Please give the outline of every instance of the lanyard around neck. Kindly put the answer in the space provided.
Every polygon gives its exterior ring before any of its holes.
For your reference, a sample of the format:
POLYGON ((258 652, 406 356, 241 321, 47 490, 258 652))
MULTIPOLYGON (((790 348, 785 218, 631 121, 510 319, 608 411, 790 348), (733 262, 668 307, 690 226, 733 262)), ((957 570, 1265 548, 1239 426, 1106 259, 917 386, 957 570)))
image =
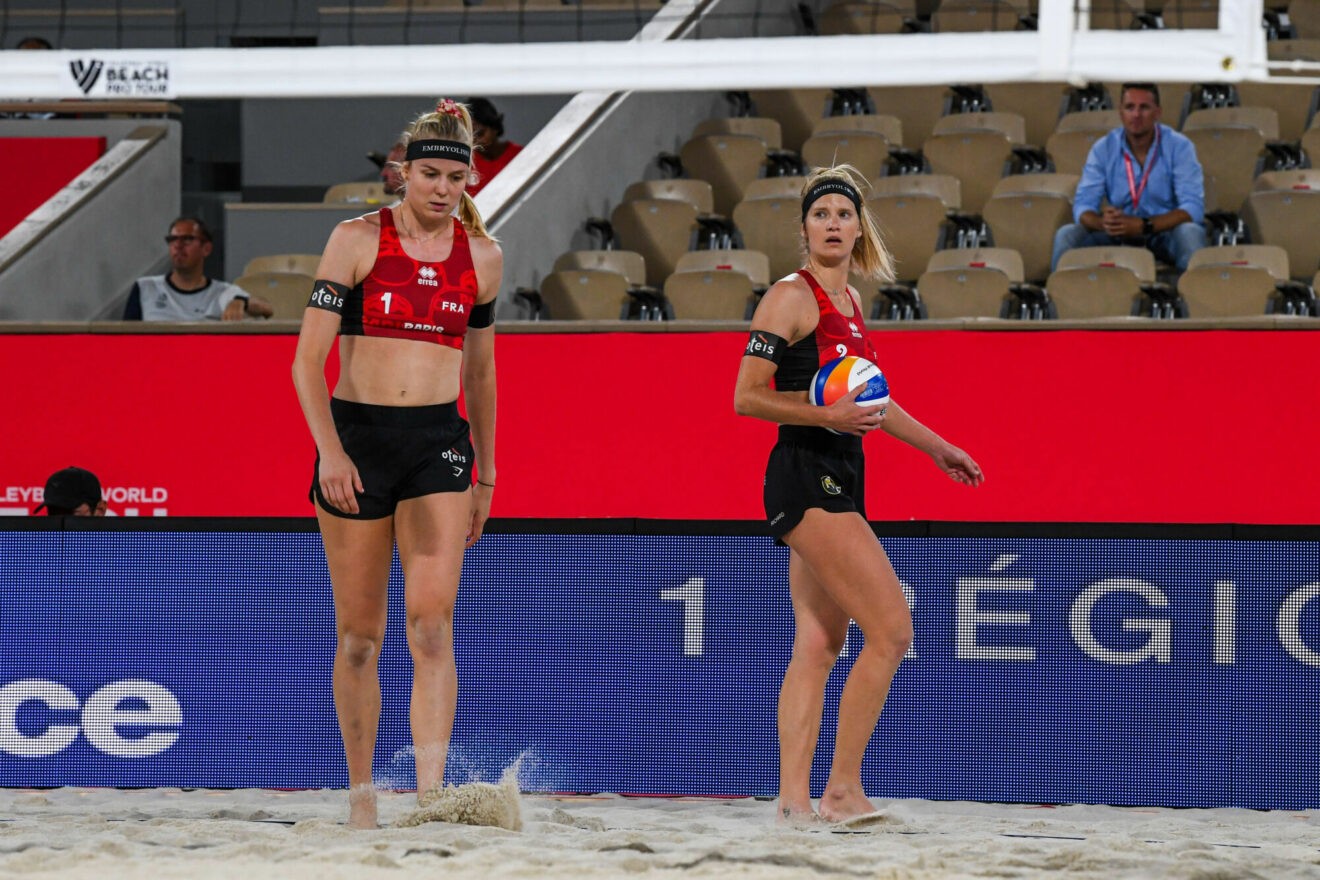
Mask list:
POLYGON ((1132 212, 1136 212, 1145 189, 1148 183, 1151 171, 1159 156, 1159 148, 1160 131, 1157 123, 1152 143, 1147 153, 1147 159, 1139 184, 1135 179, 1133 169, 1133 161, 1129 150, 1124 150, 1123 155, 1130 195, 1132 200, 1132 212))

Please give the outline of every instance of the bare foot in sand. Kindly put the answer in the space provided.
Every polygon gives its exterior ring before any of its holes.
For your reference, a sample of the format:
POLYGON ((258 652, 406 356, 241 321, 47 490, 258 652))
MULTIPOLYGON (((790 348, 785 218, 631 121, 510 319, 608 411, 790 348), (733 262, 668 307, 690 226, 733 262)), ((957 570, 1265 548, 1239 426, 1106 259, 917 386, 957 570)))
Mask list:
POLYGON ((365 785, 350 789, 349 796, 350 813, 348 823, 348 827, 361 830, 378 828, 377 801, 376 791, 373 786, 365 785))
POLYGON ((804 806, 800 805, 792 805, 781 802, 777 807, 776 816, 776 824, 785 827, 808 827, 821 824, 822 820, 812 808, 809 802, 804 806))
POLYGON ((819 812, 823 819, 830 822, 842 822, 858 816, 874 813, 876 809, 860 788, 841 788, 827 789, 820 801, 819 812))

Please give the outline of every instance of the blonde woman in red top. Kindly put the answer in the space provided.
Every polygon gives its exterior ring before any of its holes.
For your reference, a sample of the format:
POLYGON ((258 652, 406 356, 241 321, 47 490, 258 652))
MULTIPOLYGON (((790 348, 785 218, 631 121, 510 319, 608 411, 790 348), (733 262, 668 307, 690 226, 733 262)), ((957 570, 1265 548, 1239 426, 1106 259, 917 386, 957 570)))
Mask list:
POLYGON ((405 579, 408 644, 414 664, 410 711, 419 796, 441 786, 458 693, 451 622, 464 551, 482 535, 496 482, 494 447, 496 396, 492 316, 502 272, 502 254, 465 191, 472 172, 472 123, 466 107, 448 100, 413 122, 404 138, 406 154, 399 168, 404 184, 400 204, 337 224, 326 245, 300 334, 293 369, 294 384, 318 453, 311 487, 333 587, 337 636, 332 688, 349 770, 349 826, 366 829, 378 825, 372 765, 382 701, 377 667, 386 625, 388 574, 396 541, 405 579), (324 377, 325 362, 338 336, 340 375, 332 396, 324 377), (456 408, 461 387, 465 397, 467 422, 456 408))
POLYGON ((852 355, 876 362, 876 353, 862 318, 861 298, 849 285, 850 272, 881 280, 892 280, 892 261, 864 199, 866 181, 853 167, 844 165, 814 171, 803 184, 801 228, 804 267, 771 286, 757 307, 735 387, 735 411, 779 424, 779 438, 769 457, 764 486, 765 509, 771 535, 790 548, 788 576, 795 626, 792 654, 781 688, 778 710, 780 761, 779 819, 784 822, 851 821, 874 812, 861 783, 861 764, 894 675, 912 640, 912 620, 894 568, 865 518, 863 436, 878 428, 928 454, 938 468, 956 482, 976 486, 983 472, 971 457, 917 421, 892 399, 885 405, 858 405, 859 388, 830 406, 812 406, 806 394, 816 370, 836 357, 852 355), (856 620, 866 641, 849 674, 840 699, 837 736, 828 779, 816 814, 809 793, 810 771, 822 720, 825 685, 847 635, 850 620, 856 620))

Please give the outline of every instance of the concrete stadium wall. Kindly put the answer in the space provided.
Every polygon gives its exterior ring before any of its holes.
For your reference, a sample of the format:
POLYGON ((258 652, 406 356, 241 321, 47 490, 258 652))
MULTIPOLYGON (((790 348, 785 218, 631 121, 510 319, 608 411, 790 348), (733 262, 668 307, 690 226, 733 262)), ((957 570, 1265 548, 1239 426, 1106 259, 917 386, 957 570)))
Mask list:
MULTIPOLYGON (((0 321, 76 320, 112 316, 136 278, 159 268, 166 249, 161 239, 171 220, 180 213, 180 122, 159 119, 105 120, 48 120, 20 131, 42 137, 107 135, 107 154, 0 241, 0 321), (159 133, 148 145, 128 135, 146 129, 159 133)), ((0 137, 10 133, 24 122, 0 122, 0 137)))

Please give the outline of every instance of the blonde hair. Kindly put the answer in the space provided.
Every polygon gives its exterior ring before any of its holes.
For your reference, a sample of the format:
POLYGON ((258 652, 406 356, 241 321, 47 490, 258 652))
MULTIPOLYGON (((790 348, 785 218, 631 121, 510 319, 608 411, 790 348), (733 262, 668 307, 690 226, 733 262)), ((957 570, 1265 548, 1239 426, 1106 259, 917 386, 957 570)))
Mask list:
MULTIPOLYGON (((842 164, 831 167, 814 169, 807 177, 799 194, 804 198, 812 188, 823 181, 840 180, 856 190, 861 200, 858 212, 862 235, 858 237, 851 254, 852 269, 858 274, 870 279, 887 283, 895 279, 894 261, 883 240, 878 223, 867 206, 866 195, 870 189, 870 184, 861 172, 849 164, 842 164)), ((802 241, 802 252, 807 257, 807 242, 804 230, 802 241)))
MULTIPOLYGON (((433 139, 454 141, 465 144, 471 148, 473 144, 471 116, 467 107, 463 104, 444 99, 438 104, 441 109, 419 115, 400 136, 400 141, 405 148, 411 141, 433 139)), ((465 190, 462 194, 458 210, 459 219, 471 234, 487 239, 494 240, 484 223, 471 196, 465 190)), ((406 191, 405 162, 388 163, 395 166, 405 181, 399 191, 402 196, 406 191)))

